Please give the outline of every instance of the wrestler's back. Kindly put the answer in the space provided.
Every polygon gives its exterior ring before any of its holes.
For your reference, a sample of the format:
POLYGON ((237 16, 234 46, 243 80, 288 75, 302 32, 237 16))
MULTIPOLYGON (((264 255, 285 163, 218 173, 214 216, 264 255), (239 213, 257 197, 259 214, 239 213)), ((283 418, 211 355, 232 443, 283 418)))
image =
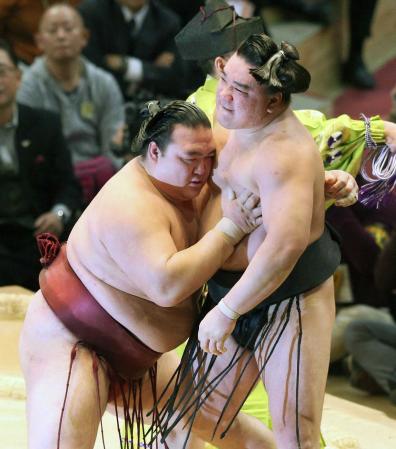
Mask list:
MULTIPOLYGON (((145 262, 131 251, 127 258, 129 266, 125 271, 116 260, 121 260, 116 252, 130 247, 130 234, 126 228, 122 233, 122 226, 134 227, 133 216, 127 212, 141 201, 151 204, 150 210, 154 214, 165 214, 169 218, 171 233, 178 251, 196 242, 196 221, 186 224, 176 208, 163 198, 150 181, 137 159, 129 163, 108 182, 84 212, 73 229, 68 240, 67 254, 70 264, 87 288, 110 315, 133 333, 149 347, 159 352, 165 352, 174 348, 188 338, 196 311, 195 303, 192 297, 188 298, 175 307, 162 307, 154 303, 141 288, 141 274, 133 277, 134 269, 145 262), (117 245, 109 243, 109 233, 117 233, 117 245), (128 215, 121 225, 115 225, 120 221, 128 215)), ((139 249, 140 241, 135 241, 132 246, 139 250, 137 253, 144 254, 144 248, 139 249)), ((147 216, 139 218, 145 221, 147 216)))

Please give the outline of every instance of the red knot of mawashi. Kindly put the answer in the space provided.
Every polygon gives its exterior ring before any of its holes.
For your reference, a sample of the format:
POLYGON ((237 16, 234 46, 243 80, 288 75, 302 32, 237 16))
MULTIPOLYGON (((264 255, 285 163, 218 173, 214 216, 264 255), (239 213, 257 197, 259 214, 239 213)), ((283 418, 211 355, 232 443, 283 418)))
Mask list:
POLYGON ((57 237, 50 233, 40 233, 36 238, 37 243, 39 251, 41 256, 40 258, 40 262, 43 267, 48 267, 54 260, 60 251, 61 245, 57 237))

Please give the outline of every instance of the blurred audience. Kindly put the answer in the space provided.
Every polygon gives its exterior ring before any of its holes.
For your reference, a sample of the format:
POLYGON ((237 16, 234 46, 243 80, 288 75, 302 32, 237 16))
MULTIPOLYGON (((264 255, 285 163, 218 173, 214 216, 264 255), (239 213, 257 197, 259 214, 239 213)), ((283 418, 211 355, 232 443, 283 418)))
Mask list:
POLYGON ((375 80, 371 73, 367 69, 363 56, 364 45, 371 32, 371 27, 375 11, 377 0, 349 0, 349 50, 347 59, 344 64, 342 74, 343 80, 357 88, 366 89, 371 89, 375 87, 375 80))
POLYGON ((81 193, 73 174, 70 155, 64 140, 59 117, 54 113, 21 105, 16 102, 16 95, 20 82, 21 74, 17 65, 17 59, 6 41, 0 39, 0 218, 0 286, 16 284, 32 290, 38 289, 38 275, 41 267, 34 235, 43 232, 51 232, 58 236, 66 237, 67 229, 74 212, 80 207, 81 193))
POLYGON ((249 18, 253 16, 255 12, 255 7, 254 3, 248 0, 227 0, 228 4, 233 6, 235 10, 238 15, 245 18, 249 18))
POLYGON ((385 295, 393 295, 393 301, 396 302, 396 229, 393 230, 389 239, 378 257, 374 272, 375 283, 378 289, 385 295))
POLYGON ((396 324, 379 322, 371 320, 365 321, 354 321, 349 324, 346 330, 346 347, 352 358, 351 363, 350 381, 353 386, 373 394, 384 393, 389 395, 391 402, 396 405, 396 324))
POLYGON ((125 98, 131 101, 142 101, 160 97, 177 98, 184 96, 193 75, 190 71, 187 77, 185 73, 185 66, 177 53, 174 42, 174 38, 180 27, 180 18, 158 0, 83 0, 79 7, 85 23, 90 32, 90 38, 84 53, 94 63, 112 72, 119 82, 125 98))
MULTIPOLYGON (((382 205, 378 209, 366 207, 359 203, 347 208, 332 208, 327 211, 327 220, 334 226, 341 236, 342 240, 341 244, 343 258, 349 269, 354 304, 365 304, 375 307, 388 307, 395 318, 396 316, 396 301, 391 291, 380 288, 375 281, 375 273, 383 252, 392 232, 396 229, 396 198, 395 196, 387 203, 382 205)), ((383 267, 383 276, 387 277, 394 268, 389 265, 383 267)))
POLYGON ((183 26, 196 14, 199 9, 205 2, 205 0, 188 0, 190 1, 182 0, 161 0, 161 2, 178 15, 181 20, 181 26, 183 26))
POLYGON ((57 112, 61 115, 63 131, 71 153, 76 174, 83 188, 85 204, 89 202, 101 187, 114 173, 122 162, 110 152, 110 142, 116 131, 124 122, 123 100, 118 86, 112 75, 99 68, 80 55, 87 42, 88 33, 77 10, 65 4, 59 4, 48 8, 42 18, 37 36, 37 42, 44 55, 40 57, 24 72, 22 84, 17 97, 21 103, 57 112))
POLYGON ((279 7, 291 18, 297 18, 309 21, 321 23, 328 26, 331 23, 333 14, 333 9, 332 0, 252 0, 256 7, 256 13, 258 8, 265 6, 272 6, 279 7))
MULTIPOLYGON (((38 26, 42 15, 47 7, 60 1, 58 0, 1 0, 0 5, 0 36, 4 38, 10 43, 20 62, 24 64, 29 65, 33 62, 34 58, 40 54, 40 51, 36 44, 34 37, 38 30, 38 26)), ((68 3, 74 6, 78 4, 81 0, 67 0, 63 3, 68 3)))
MULTIPOLYGON (((377 0, 349 0, 348 11, 348 55, 342 67, 342 80, 357 88, 364 89, 371 89, 375 87, 375 80, 367 68, 363 56, 364 45, 371 32, 371 27, 375 11, 377 0)), ((337 19, 337 9, 341 6, 333 0, 252 0, 256 7, 255 15, 262 8, 268 6, 280 8, 285 13, 285 17, 294 18, 320 23, 324 25, 329 25, 337 19)))
POLYGON ((390 93, 391 101, 391 108, 389 114, 389 120, 396 123, 396 84, 391 91, 390 93))
MULTIPOLYGON (((396 323, 386 323, 375 320, 367 320, 351 322, 346 330, 346 346, 352 358, 350 378, 352 385, 372 393, 382 392, 388 395, 392 403, 396 405, 396 323)), ((396 231, 392 231, 391 237, 378 257, 374 274, 377 288, 387 294, 392 294, 394 303, 396 299, 396 231)))

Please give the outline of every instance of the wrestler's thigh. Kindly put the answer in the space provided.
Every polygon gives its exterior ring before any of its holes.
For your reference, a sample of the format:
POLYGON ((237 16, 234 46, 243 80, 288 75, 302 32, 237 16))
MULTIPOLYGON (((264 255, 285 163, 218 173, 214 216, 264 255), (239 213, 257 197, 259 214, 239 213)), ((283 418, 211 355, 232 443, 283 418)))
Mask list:
MULTIPOLYGON (((39 290, 31 301, 22 330, 20 341, 20 361, 26 384, 27 397, 28 436, 30 449, 43 449, 56 447, 56 441, 61 411, 64 399, 71 357, 72 348, 76 342, 75 336, 68 331, 53 313, 39 290)), ((62 426, 61 447, 65 449, 78 447, 82 449, 93 447, 99 420, 99 405, 97 389, 92 367, 92 353, 79 345, 72 370, 62 426)), ((107 401, 108 383, 105 373, 104 365, 99 363, 98 375, 99 379, 100 407, 103 411, 107 401)))
MULTIPOLYGON (((162 355, 157 363, 157 373, 156 386, 157 394, 160 395, 166 389, 159 404, 159 408, 162 409, 169 397, 173 393, 174 387, 174 381, 169 384, 172 377, 180 362, 180 358, 175 350, 162 355)), ((166 444, 159 444, 159 449, 168 447, 174 449, 204 449, 204 442, 200 440, 197 436, 193 434, 188 437, 188 433, 188 428, 184 427, 185 422, 183 419, 169 434, 166 439, 166 444), (187 439, 188 438, 188 443, 184 446, 187 439)), ((153 399, 151 383, 146 375, 143 385, 143 404, 146 412, 152 409, 154 403, 153 399)), ((150 416, 145 424, 150 424, 150 416)))
MULTIPOLYGON (((299 425, 302 447, 316 448, 319 441, 319 431, 330 353, 331 334, 335 313, 333 283, 332 277, 326 281, 319 287, 300 298, 302 329, 302 335, 298 395, 299 425)), ((263 379, 269 396, 270 410, 276 439, 278 446, 287 449, 297 447, 296 440, 296 421, 295 416, 296 406, 297 363, 299 324, 299 319, 296 306, 294 304, 291 311, 290 319, 282 336, 264 371, 263 379)), ((262 366, 263 361, 274 343, 277 332, 277 326, 283 322, 280 316, 284 317, 287 301, 281 304, 276 322, 269 337, 256 353, 259 366, 262 366)))

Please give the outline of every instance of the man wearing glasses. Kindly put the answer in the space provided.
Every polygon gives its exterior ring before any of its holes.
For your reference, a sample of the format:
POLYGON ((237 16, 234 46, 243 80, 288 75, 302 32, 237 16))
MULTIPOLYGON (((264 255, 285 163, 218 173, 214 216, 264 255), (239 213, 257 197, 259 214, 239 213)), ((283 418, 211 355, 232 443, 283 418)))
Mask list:
POLYGON ((59 236, 63 234, 73 211, 80 206, 80 191, 73 174, 69 152, 63 138, 60 121, 55 114, 17 104, 16 95, 20 82, 20 72, 17 66, 17 60, 7 42, 0 39, 0 285, 17 284, 32 290, 37 289, 38 274, 41 268, 38 259, 38 253, 34 235, 43 232, 51 232, 59 236))

